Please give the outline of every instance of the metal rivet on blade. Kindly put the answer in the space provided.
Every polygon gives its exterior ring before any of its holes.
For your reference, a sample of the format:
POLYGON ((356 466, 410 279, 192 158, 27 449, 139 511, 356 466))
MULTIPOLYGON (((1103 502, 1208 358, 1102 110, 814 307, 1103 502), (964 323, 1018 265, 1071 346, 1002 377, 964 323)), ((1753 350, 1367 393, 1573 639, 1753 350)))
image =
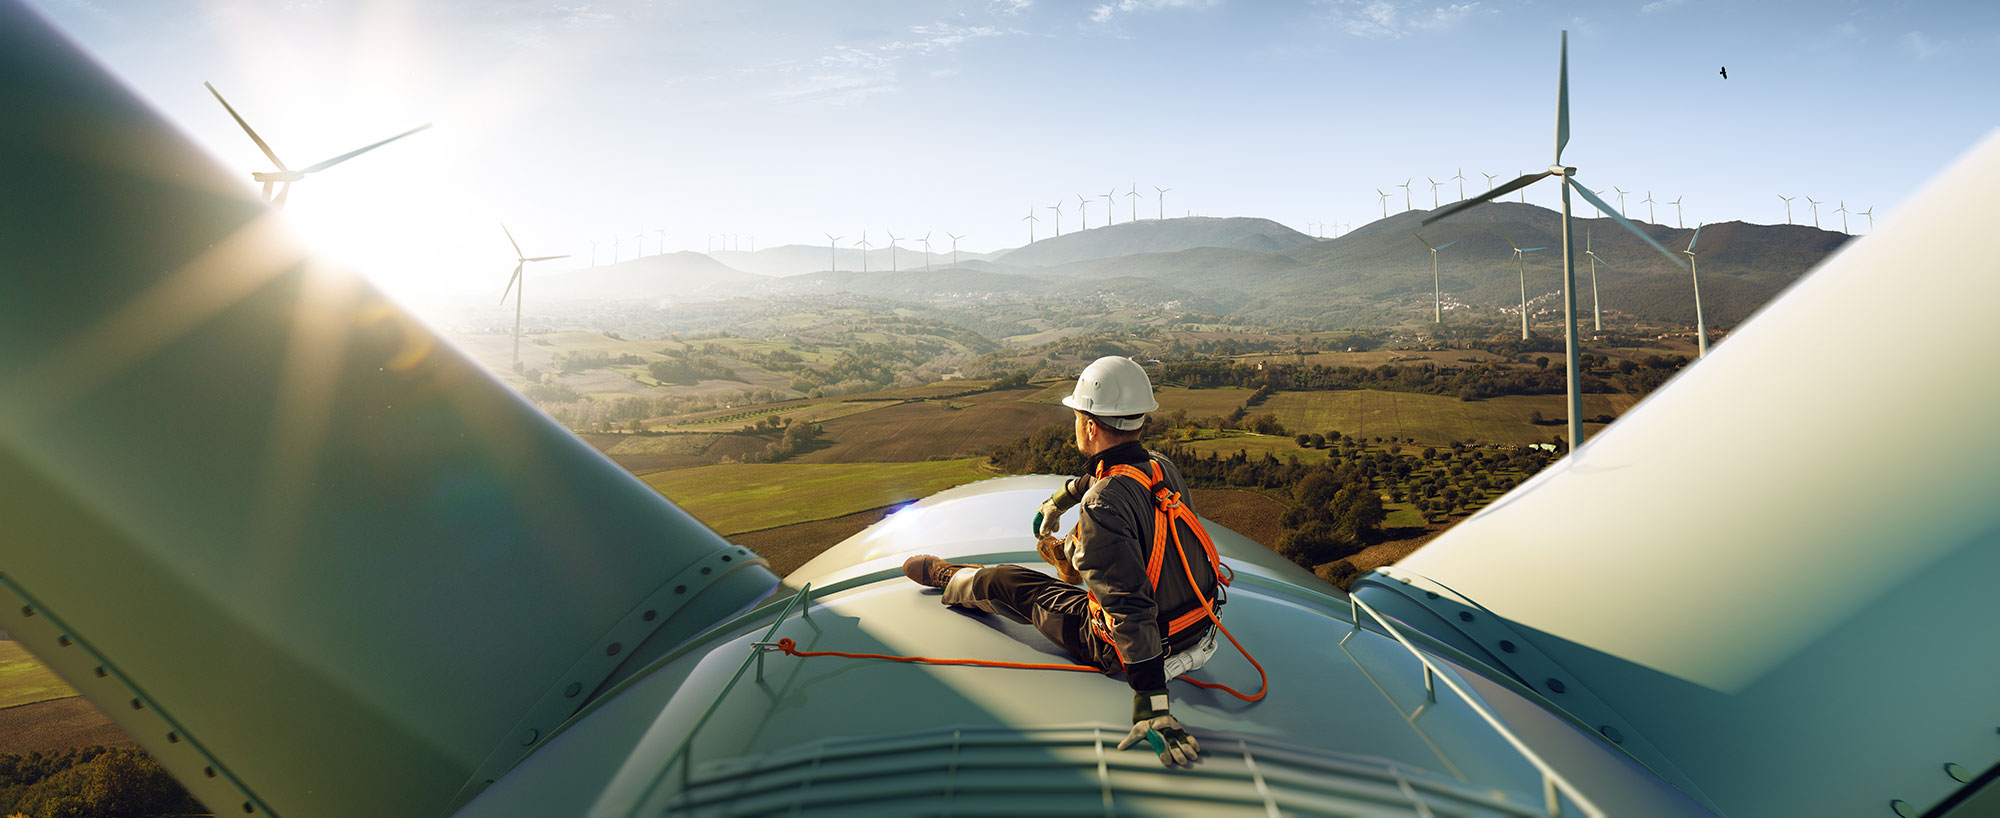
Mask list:
POLYGON ((607 656, 616 656, 622 649, 622 644, 614 642, 607 646, 605 651, 607 656))
POLYGON ((1892 800, 1890 803, 1891 808, 1894 813, 1902 818, 1917 818, 1919 813, 1913 806, 1906 802, 1901 800, 1892 800))
POLYGON ((1474 621, 1474 615, 1470 612, 1460 611, 1458 616, 1461 620, 1468 623, 1474 621))
POLYGON ((521 742, 522 746, 528 746, 533 744, 539 737, 539 732, 535 729, 529 729, 523 736, 521 742))
POLYGON ((565 689, 564 694, 566 698, 572 698, 579 694, 581 688, 580 683, 572 682, 565 689))
POLYGON ((1946 763, 1944 767, 1945 772, 1953 779, 1962 783, 1969 783, 1973 780, 1973 776, 1969 770, 1958 764, 1954 763, 1946 763))
POLYGON ((1615 743, 1622 743, 1622 734, 1615 727, 1608 725, 1602 725, 1599 729, 1602 734, 1608 739, 1615 743))
POLYGON ((1565 692, 1566 687, 1562 681, 1558 679, 1551 678, 1546 680, 1545 685, 1551 691, 1559 694, 1565 692))
POLYGON ((643 613, 642 618, 645 621, 650 622, 657 618, 657 611, 653 610, 648 610, 643 613))
POLYGON ((1509 640, 1501 640, 1499 643, 1501 650, 1506 653, 1512 653, 1516 651, 1516 645, 1509 640))

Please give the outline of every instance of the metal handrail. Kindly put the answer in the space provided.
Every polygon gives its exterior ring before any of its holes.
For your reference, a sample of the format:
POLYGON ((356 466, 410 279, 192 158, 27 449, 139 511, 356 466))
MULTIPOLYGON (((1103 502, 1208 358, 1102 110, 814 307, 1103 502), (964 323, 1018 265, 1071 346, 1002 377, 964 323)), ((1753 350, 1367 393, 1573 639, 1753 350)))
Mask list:
MULTIPOLYGON (((693 762, 690 751, 693 741, 710 718, 753 662, 758 663, 761 671, 763 650, 759 645, 767 643, 795 608, 810 597, 811 583, 806 583, 792 598, 780 612, 760 640, 752 643, 751 650, 728 683, 723 686, 674 752, 663 765, 670 768, 677 759, 682 762, 681 786, 685 790, 689 784, 693 762)), ((648 789, 646 796, 650 797, 657 784, 657 780, 648 789)))
POLYGON ((1512 747, 1540 772, 1546 813, 1551 816, 1562 815, 1558 792, 1567 797, 1588 817, 1601 818, 1606 814, 1531 749, 1454 679, 1440 670, 1429 657, 1403 636, 1399 629, 1380 613, 1359 599, 1358 595, 1350 594, 1353 625, 1356 630, 1361 628, 1360 612, 1364 611, 1384 628, 1386 632, 1417 658, 1424 668, 1427 697, 1435 701, 1434 679, 1439 679, 1463 701, 1512 747))

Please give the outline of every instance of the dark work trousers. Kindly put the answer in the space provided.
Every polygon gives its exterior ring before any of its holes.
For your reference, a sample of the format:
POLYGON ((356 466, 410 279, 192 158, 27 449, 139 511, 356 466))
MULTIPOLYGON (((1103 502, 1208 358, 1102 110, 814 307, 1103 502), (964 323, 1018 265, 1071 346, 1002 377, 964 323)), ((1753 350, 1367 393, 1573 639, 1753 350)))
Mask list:
POLYGON ((1123 666, 1112 646, 1097 638, 1090 630, 1087 618, 1088 596, 1082 588, 1064 583, 1043 573, 1017 565, 998 565, 980 568, 975 572, 967 568, 954 575, 944 590, 943 602, 993 613, 1019 623, 1031 625, 1081 663, 1096 667, 1108 673, 1123 672, 1123 666))

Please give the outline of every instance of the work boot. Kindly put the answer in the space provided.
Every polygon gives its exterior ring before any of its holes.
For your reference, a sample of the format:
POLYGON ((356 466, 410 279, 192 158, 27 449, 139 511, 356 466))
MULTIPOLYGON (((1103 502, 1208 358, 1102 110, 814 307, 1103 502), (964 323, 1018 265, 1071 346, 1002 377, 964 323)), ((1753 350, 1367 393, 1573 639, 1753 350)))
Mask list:
POLYGON ((944 588, 953 574, 962 569, 978 569, 979 565, 950 563, 936 556, 926 554, 913 556, 905 560, 903 567, 905 575, 911 580, 920 584, 937 588, 944 588))

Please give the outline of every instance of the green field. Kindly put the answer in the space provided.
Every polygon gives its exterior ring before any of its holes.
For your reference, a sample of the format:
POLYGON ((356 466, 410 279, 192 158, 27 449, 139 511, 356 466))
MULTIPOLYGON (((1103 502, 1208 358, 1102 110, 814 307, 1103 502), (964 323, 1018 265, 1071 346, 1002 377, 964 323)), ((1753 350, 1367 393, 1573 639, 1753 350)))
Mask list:
POLYGON ((1328 459, 1328 449, 1300 448, 1292 437, 1260 435, 1250 433, 1228 432, 1220 437, 1208 437, 1182 443, 1194 451, 1228 456, 1242 449, 1254 458, 1268 453, 1282 460, 1295 455, 1304 463, 1316 463, 1328 459))
MULTIPOLYGON (((1500 445, 1520 445, 1549 441, 1553 436, 1567 434, 1565 425, 1531 425, 1531 415, 1538 410, 1548 420, 1566 416, 1564 396, 1510 396, 1467 402, 1454 397, 1371 390, 1281 392, 1252 410, 1253 414, 1273 413, 1290 433, 1337 431, 1351 436, 1413 438, 1421 445, 1443 445, 1455 440, 1477 440, 1500 445)), ((1584 418, 1607 414, 1617 416, 1637 402, 1628 394, 1584 395, 1584 418)), ((1604 428, 1599 424, 1585 424, 1586 436, 1604 428)))
POLYGON ((76 691, 41 664, 17 642, 0 640, 0 708, 10 707, 78 695, 76 691))
POLYGON ((983 468, 983 459, 968 458, 956 460, 900 463, 757 464, 726 464, 659 472, 643 476, 644 481, 718 532, 727 535, 834 517, 916 499, 953 487, 993 476, 983 468))
MULTIPOLYGON (((1191 389, 1173 386, 1158 386, 1156 390, 1156 399, 1160 406, 1159 412, 1185 411, 1189 418, 1205 418, 1218 415, 1226 416, 1242 405, 1252 395, 1252 390, 1234 387, 1206 389, 1191 389)), ((1260 413, 1265 410, 1253 407, 1252 413, 1260 413)))

